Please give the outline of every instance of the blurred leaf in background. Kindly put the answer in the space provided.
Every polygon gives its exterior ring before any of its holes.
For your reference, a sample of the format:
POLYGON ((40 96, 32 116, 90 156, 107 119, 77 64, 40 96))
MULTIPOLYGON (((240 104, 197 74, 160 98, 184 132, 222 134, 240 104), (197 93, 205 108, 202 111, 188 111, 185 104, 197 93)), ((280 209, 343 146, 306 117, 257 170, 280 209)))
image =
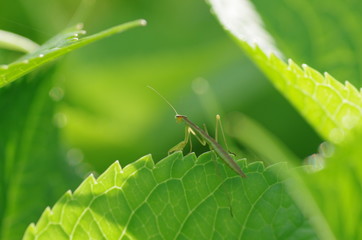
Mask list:
MULTIPOLYGON (((145 87, 149 85, 155 87, 174 103, 179 111, 187 115, 200 124, 204 122, 212 128, 215 114, 224 112, 241 111, 255 119, 268 128, 284 141, 299 156, 303 158, 316 149, 320 140, 308 126, 264 78, 262 74, 244 57, 232 40, 227 37, 203 1, 164 1, 152 2, 141 0, 137 1, 97 1, 91 6, 85 23, 89 32, 95 32, 119 23, 141 17, 147 19, 149 23, 147 29, 137 29, 124 36, 117 36, 78 51, 67 58, 55 75, 55 79, 64 90, 64 99, 57 110, 67 119, 62 131, 64 139, 69 148, 77 151, 84 156, 84 160, 92 164, 97 171, 102 171, 115 160, 119 159, 122 165, 128 163, 126 159, 135 159, 152 151, 156 160, 164 157, 168 149, 182 138, 183 129, 174 123, 173 114, 163 102, 145 87), (198 97, 192 91, 192 82, 201 76, 208 81, 216 106, 212 102, 201 105, 198 97), (159 138, 160 131, 169 133, 159 138), (301 137, 295 139, 295 134, 301 137)), ((15 2, 1 9, 4 13, 3 29, 24 35, 40 43, 60 30, 78 13, 78 6, 89 6, 92 2, 52 1, 37 0, 30 2, 15 2), (7 14, 14 9, 25 13, 20 16, 7 14), (33 5, 42 6, 34 9, 33 5)))
POLYGON ((358 47, 362 39, 362 34, 360 24, 362 17, 360 13, 362 5, 359 1, 349 2, 338 0, 328 1, 324 0, 320 1, 305 1, 301 0, 281 1, 282 0, 273 1, 273 4, 265 4, 266 1, 260 0, 253 1, 257 10, 262 17, 265 24, 266 28, 274 37, 278 45, 286 55, 299 63, 306 63, 322 72, 326 71, 338 79, 343 81, 347 80, 354 84, 361 86, 361 64, 359 59, 361 58, 361 51, 358 47))
MULTIPOLYGON (((150 84, 161 92, 182 112, 200 124, 205 122, 211 130, 214 125, 214 117, 216 113, 240 111, 255 119, 279 137, 300 157, 304 158, 316 149, 320 140, 310 128, 264 78, 262 74, 245 58, 232 40, 227 37, 216 20, 210 13, 206 4, 201 1, 163 1, 154 2, 144 1, 97 1, 85 23, 91 33, 118 23, 140 17, 148 19, 148 28, 137 29, 124 36, 117 36, 95 44, 77 52, 68 57, 55 76, 65 93, 64 101, 60 103, 59 112, 66 116, 67 121, 63 128, 63 137, 69 148, 77 151, 84 156, 84 160, 92 164, 97 171, 101 171, 118 158, 123 166, 129 162, 125 159, 135 159, 152 151, 156 160, 164 157, 168 149, 182 138, 183 128, 175 124, 172 111, 156 96, 145 87, 150 84), (209 82, 211 93, 214 97, 213 102, 201 105, 199 99, 192 90, 192 83, 201 76, 209 82), (159 132, 168 132, 161 138, 159 132)), ((69 19, 75 11, 76 4, 59 2, 69 19)), ((33 20, 37 28, 52 29, 44 26, 45 21, 33 20)), ((56 21, 65 21, 63 16, 56 21)))
MULTIPOLYGON (((29 74, 29 72, 41 67, 45 64, 73 50, 105 37, 121 32, 133 27, 144 25, 145 20, 139 20, 116 26, 90 36, 84 37, 85 31, 81 29, 82 25, 79 24, 62 32, 39 47, 34 43, 34 49, 16 61, 1 65, 0 70, 0 95, 1 101, 0 108, 3 116, 0 120, 0 164, 1 168, 0 189, 0 233, 1 239, 19 239, 29 222, 35 221, 45 206, 53 204, 66 189, 72 188, 81 181, 81 170, 79 166, 79 158, 74 160, 77 156, 76 152, 68 152, 69 163, 67 163, 63 148, 60 143, 58 127, 64 126, 66 120, 65 116, 59 113, 55 113, 55 106, 63 97, 63 90, 51 80, 56 69, 55 65, 29 74)), ((4 39, 1 43, 1 47, 11 49, 25 49, 30 41, 26 38, 5 32, 1 32, 4 39), (11 43, 9 35, 12 39, 11 43)))
POLYGON ((64 164, 62 150, 59 145, 59 133, 53 123, 53 113, 54 102, 50 100, 48 93, 51 87, 52 83, 49 79, 54 71, 53 67, 35 76, 31 75, 14 84, 10 87, 2 88, 0 94, 1 101, 0 106, 1 112, 5 115, 1 116, 0 125, 1 137, 0 141, 1 167, 0 205, 1 239, 19 239, 29 222, 34 221, 44 208, 45 205, 54 203, 67 189, 75 187, 81 179, 68 164, 64 164))

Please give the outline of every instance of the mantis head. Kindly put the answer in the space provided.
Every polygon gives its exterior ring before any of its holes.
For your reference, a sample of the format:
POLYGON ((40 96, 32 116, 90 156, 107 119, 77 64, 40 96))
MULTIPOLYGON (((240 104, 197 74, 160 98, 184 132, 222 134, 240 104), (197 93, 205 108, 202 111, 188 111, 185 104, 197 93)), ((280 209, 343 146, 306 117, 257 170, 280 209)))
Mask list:
POLYGON ((176 114, 175 118, 177 123, 181 123, 182 122, 185 117, 186 119, 186 116, 182 115, 176 114))

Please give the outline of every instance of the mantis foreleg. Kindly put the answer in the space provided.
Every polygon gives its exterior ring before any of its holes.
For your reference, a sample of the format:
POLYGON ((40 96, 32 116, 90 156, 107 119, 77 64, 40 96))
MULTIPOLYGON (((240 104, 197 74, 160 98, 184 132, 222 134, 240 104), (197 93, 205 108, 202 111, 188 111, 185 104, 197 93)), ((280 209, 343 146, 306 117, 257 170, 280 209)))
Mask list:
MULTIPOLYGON (((168 154, 170 154, 177 151, 182 151, 185 147, 189 141, 190 137, 190 133, 195 134, 190 127, 186 126, 185 129, 185 136, 184 140, 179 143, 173 147, 168 151, 168 154)), ((192 145, 191 145, 190 149, 192 149, 192 145)), ((191 142, 190 140, 190 144, 193 144, 191 142)))

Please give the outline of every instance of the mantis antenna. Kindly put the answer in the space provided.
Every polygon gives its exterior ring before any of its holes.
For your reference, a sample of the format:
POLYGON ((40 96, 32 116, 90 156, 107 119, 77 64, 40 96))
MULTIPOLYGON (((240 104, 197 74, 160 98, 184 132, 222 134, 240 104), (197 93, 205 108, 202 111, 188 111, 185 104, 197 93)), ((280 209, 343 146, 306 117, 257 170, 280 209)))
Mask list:
POLYGON ((149 88, 159 95, 163 100, 164 98, 164 100, 174 111, 177 117, 179 115, 176 110, 170 102, 162 95, 156 90, 152 87, 150 86, 146 86, 149 88))

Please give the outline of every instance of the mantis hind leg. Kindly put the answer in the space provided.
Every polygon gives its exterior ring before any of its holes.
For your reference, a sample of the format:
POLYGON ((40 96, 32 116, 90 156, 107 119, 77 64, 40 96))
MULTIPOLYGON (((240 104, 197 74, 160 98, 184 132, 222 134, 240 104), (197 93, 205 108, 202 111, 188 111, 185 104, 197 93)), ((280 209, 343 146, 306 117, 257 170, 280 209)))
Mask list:
MULTIPOLYGON (((228 152, 228 147, 224 132, 223 127, 221 122, 221 118, 219 114, 216 115, 215 132, 215 138, 213 138, 217 141, 215 142, 219 142, 218 139, 218 131, 219 127, 223 138, 223 139, 226 149, 228 152)), ((208 132, 207 128, 205 124, 203 124, 204 130, 209 136, 210 134, 208 132)))
MULTIPOLYGON (((216 142, 220 142, 218 140, 218 130, 220 127, 220 131, 223 139, 224 145, 225 143, 226 151, 230 154, 236 155, 234 153, 230 152, 228 147, 222 124, 220 115, 218 114, 216 115, 215 134, 215 138, 216 142)), ((234 216, 232 206, 232 189, 230 185, 226 190, 226 194, 225 195, 229 203, 229 209, 230 215, 233 219, 234 216)), ((217 164, 216 157, 217 159, 217 155, 214 151, 213 158, 214 162, 216 166, 216 171, 219 176, 221 176, 220 173, 221 170, 219 164, 217 164)), ((206 127, 206 125, 204 125, 205 132, 208 134, 206 127)), ((227 184, 227 181, 224 183, 227 184)))
POLYGON ((215 139, 218 143, 219 142, 218 139, 218 130, 220 127, 220 130, 223 140, 226 150, 228 153, 235 156, 236 154, 230 151, 228 146, 227 143, 223 128, 220 115, 218 113, 216 116, 216 122, 215 126, 216 124, 215 131, 215 139))

